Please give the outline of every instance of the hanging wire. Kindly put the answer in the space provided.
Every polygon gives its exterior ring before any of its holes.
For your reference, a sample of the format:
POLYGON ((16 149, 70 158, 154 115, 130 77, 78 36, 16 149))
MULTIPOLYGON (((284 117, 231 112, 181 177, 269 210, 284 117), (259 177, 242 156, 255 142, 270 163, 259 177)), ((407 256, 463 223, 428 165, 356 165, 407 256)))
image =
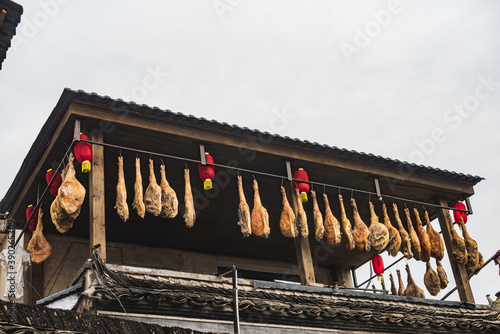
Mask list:
MULTIPOLYGON (((145 154, 149 154, 151 159, 153 155, 173 159, 197 163, 199 163, 199 160, 164 154, 156 152, 142 150, 106 143, 98 142, 82 139, 79 141, 82 142, 119 149, 131 151, 145 154)), ((253 174, 257 174, 270 177, 281 178, 284 176, 280 175, 242 168, 220 164, 207 162, 207 165, 216 167, 220 167, 237 171, 246 172, 253 174)), ((358 193, 372 194, 377 195, 373 192, 364 190, 351 188, 319 182, 309 181, 292 178, 291 181, 295 181, 318 185, 322 185, 325 187, 338 188, 341 195, 341 189, 352 191, 351 192, 351 198, 355 190, 358 193)), ((411 202, 413 203, 425 205, 429 207, 440 208, 468 213, 468 210, 456 209, 445 206, 417 201, 409 199, 387 195, 383 196, 394 200, 411 202)))
POLYGON ((185 161, 185 169, 188 169, 187 163, 185 161))
POLYGON ((162 158, 160 158, 162 165, 165 166, 165 165, 162 158))
POLYGON ((283 187, 284 182, 284 178, 281 178, 281 187, 283 187))

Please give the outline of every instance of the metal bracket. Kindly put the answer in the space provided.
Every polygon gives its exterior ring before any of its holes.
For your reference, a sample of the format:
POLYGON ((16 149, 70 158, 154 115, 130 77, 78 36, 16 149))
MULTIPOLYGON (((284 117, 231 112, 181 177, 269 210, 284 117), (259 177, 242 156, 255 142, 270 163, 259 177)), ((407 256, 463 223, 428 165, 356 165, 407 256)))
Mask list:
POLYGON ((206 165, 205 148, 206 147, 202 144, 199 144, 200 152, 200 157, 201 165, 206 165))
POLYGON ((292 181, 293 179, 292 173, 291 170, 291 164, 289 160, 286 160, 286 168, 288 181, 292 181))
POLYGON ((381 194, 379 182, 379 178, 378 177, 374 177, 374 181, 376 193, 379 200, 382 201, 383 199, 381 194))
POLYGON ((473 212, 469 198, 470 197, 465 197, 465 199, 466 205, 470 216, 471 214, 472 216, 473 212))
POLYGON ((75 120, 74 129, 74 134, 73 136, 75 141, 80 141, 80 137, 81 127, 80 120, 76 119, 78 120, 75 120))

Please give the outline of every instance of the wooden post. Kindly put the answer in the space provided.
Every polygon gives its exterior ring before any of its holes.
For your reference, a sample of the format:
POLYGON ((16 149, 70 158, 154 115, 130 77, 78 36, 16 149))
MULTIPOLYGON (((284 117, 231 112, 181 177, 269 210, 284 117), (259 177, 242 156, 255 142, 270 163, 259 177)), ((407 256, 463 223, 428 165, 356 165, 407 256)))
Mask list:
MULTIPOLYGON (((301 282, 301 284, 306 285, 312 285, 316 283, 316 281, 313 262, 310 248, 309 239, 303 237, 299 235, 294 240, 298 266, 301 282)), ((295 215, 297 216, 298 209, 298 205, 297 201, 300 200, 296 195, 294 188, 293 183, 291 183, 292 201, 292 205, 295 215)))
POLYGON ((350 268, 346 266, 337 266, 335 267, 336 271, 336 274, 338 283, 344 282, 343 286, 349 288, 354 288, 354 285, 352 277, 350 268))
MULTIPOLYGON (((451 231, 453 227, 452 219, 448 210, 439 208, 438 210, 438 218, 447 252, 452 269, 460 300, 472 303, 475 303, 472 291, 469 282, 465 266, 459 264, 454 260, 451 249, 452 236, 451 231)), ((436 200, 436 204, 443 206, 449 206, 446 200, 440 198, 436 200)))
MULTIPOLYGON (((100 244, 101 246, 99 250, 102 259, 106 262, 106 246, 105 223, 105 200, 104 167, 104 146, 92 144, 92 149, 93 157, 89 180, 90 219, 90 246, 91 252, 94 245, 100 244)), ((91 135, 91 140, 97 142, 103 142, 103 135, 100 131, 94 130, 91 135)))

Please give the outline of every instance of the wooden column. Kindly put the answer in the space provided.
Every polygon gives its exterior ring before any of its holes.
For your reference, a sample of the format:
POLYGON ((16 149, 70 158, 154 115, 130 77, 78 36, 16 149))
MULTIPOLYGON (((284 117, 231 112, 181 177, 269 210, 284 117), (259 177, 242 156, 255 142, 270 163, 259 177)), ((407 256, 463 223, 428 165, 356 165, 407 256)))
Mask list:
MULTIPOLYGON (((452 269, 460 300, 472 303, 475 303, 473 295, 467 275, 465 266, 459 264, 454 260, 451 249, 452 235, 450 230, 454 228, 451 216, 448 209, 438 209, 438 218, 447 252, 452 269)), ((436 204, 443 206, 448 206, 447 200, 441 199, 437 199, 436 204)))
MULTIPOLYGON (((305 238, 299 235, 294 239, 295 247, 301 282, 301 284, 306 285, 312 285, 316 283, 314 268, 310 247, 309 240, 308 238, 305 238)), ((292 194, 292 205, 294 212, 297 218, 298 205, 299 197, 298 199, 294 190, 293 184, 292 182, 290 187, 292 194)))
MULTIPOLYGON (((89 178, 89 190, 90 212, 90 249, 92 250, 93 246, 97 244, 101 245, 99 251, 103 260, 106 261, 106 245, 105 222, 105 200, 104 167, 104 146, 92 144, 92 149, 93 157, 91 170, 89 178)), ((97 142, 103 142, 103 135, 100 131, 94 130, 91 135, 91 140, 97 142)))
POLYGON ((348 288, 354 288, 354 285, 350 268, 346 266, 337 266, 335 267, 336 271, 336 274, 338 283, 344 282, 343 286, 347 287, 348 288))

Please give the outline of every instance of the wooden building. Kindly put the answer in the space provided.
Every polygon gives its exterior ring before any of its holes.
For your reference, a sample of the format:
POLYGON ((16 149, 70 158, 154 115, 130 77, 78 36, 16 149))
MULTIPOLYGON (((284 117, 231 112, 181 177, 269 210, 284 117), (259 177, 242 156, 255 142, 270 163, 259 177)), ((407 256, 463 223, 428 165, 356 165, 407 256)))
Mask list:
MULTIPOLYGON (((308 172, 312 186, 319 194, 327 192, 334 215, 339 216, 339 192, 346 199, 355 198, 364 221, 369 222, 369 198, 374 203, 377 213, 381 217, 381 197, 400 206, 426 208, 432 220, 437 218, 448 250, 450 246, 452 223, 448 208, 459 200, 465 200, 474 194, 474 187, 482 178, 275 135, 79 91, 66 89, 39 134, 6 195, 0 203, 0 213, 4 213, 22 229, 26 223, 25 210, 46 189, 46 169, 60 167, 80 131, 88 135, 93 146, 92 171, 84 175, 77 164, 77 178, 88 191, 82 209, 71 230, 61 235, 50 220, 50 206, 54 198, 47 191, 40 201, 44 213, 44 232, 53 249, 52 254, 43 264, 32 265, 27 275, 25 303, 55 307, 59 304, 76 311, 115 317, 171 327, 175 326, 203 331, 231 333, 237 315, 243 333, 377 332, 406 333, 417 330, 428 333, 473 332, 500 332, 499 313, 484 305, 475 304, 464 266, 458 264, 450 257, 453 273, 447 273, 457 286, 461 302, 449 302, 379 294, 354 290, 353 270, 371 259, 375 252, 346 251, 345 241, 335 247, 315 239, 311 203, 304 203, 311 233, 309 237, 285 238, 280 233, 279 220, 282 208, 281 184, 287 188, 289 198, 297 211, 297 199, 292 191, 292 172, 302 167, 308 172), (135 158, 140 157, 144 190, 148 185, 148 159, 153 159, 157 181, 160 164, 164 163, 168 181, 179 199, 179 215, 171 219, 156 217, 147 213, 144 220, 131 208, 134 192, 135 158), (244 238, 237 223, 239 198, 236 177, 242 175, 246 198, 252 208, 253 201, 252 180, 257 179, 263 204, 270 213, 270 238, 252 236, 244 238), (123 156, 130 217, 125 223, 119 218, 115 210, 118 156, 123 156), (183 218, 184 170, 187 166, 190 172, 197 217, 193 228, 186 228, 183 218), (211 190, 204 190, 198 175, 199 160, 205 150, 215 158, 216 175, 211 190), (238 313, 234 313, 232 267, 237 267, 238 313), (216 275, 229 269, 229 275, 216 275)), ((30 237, 26 232, 21 241, 26 247, 30 237)), ((352 218, 352 208, 346 200, 347 215, 352 218)))
POLYGON ((20 22, 23 11, 23 7, 15 2, 8 0, 0 0, 0 71, 2 68, 2 64, 6 57, 7 51, 10 48, 12 39, 16 33, 16 28, 20 22))

